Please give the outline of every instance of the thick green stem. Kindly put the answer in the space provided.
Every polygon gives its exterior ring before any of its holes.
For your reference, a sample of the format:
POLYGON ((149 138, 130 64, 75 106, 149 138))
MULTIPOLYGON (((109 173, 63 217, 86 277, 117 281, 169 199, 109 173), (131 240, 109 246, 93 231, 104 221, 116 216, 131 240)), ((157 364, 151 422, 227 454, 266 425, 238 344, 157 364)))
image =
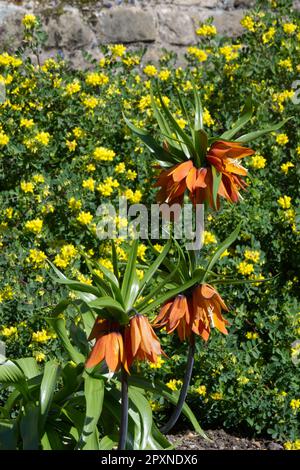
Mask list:
POLYGON ((126 444, 127 435, 128 427, 128 375, 126 371, 122 367, 121 384, 121 413, 120 434, 119 439, 118 450, 125 450, 126 444))
POLYGON ((165 434, 169 432, 173 427, 176 423, 180 415, 186 399, 187 393, 191 378, 193 369, 194 362, 195 346, 195 339, 193 334, 191 335, 187 363, 184 380, 176 407, 167 423, 161 427, 160 431, 165 434))

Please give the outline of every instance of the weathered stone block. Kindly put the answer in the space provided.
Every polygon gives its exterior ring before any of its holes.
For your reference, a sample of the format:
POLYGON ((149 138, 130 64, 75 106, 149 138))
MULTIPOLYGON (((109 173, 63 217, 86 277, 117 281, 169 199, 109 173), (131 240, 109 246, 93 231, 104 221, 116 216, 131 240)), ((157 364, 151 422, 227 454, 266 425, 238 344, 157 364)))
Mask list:
POLYGON ((116 43, 120 42, 124 43, 141 42, 150 42, 155 41, 157 34, 155 19, 153 12, 149 10, 142 10, 142 8, 121 6, 102 11, 98 17, 98 23, 96 26, 96 32, 101 42, 112 42, 116 43))
POLYGON ((214 8, 218 6, 219 0, 174 0, 174 4, 182 6, 197 6, 207 8, 214 8))
POLYGON ((193 22, 191 18, 187 13, 179 11, 178 9, 174 9, 165 7, 161 7, 157 9, 157 13, 159 22, 159 28, 160 38, 163 43, 167 43, 175 45, 187 46, 196 42, 193 22))
POLYGON ((20 45, 23 34, 22 19, 27 10, 19 6, 14 5, 10 5, 6 3, 2 3, 0 6, 0 48, 7 50, 12 51, 19 47, 20 45))
POLYGON ((96 36, 92 30, 85 22, 79 10, 74 8, 66 11, 61 15, 57 17, 51 17, 46 26, 46 31, 48 35, 47 48, 72 49, 78 48, 91 47, 96 44, 96 36))

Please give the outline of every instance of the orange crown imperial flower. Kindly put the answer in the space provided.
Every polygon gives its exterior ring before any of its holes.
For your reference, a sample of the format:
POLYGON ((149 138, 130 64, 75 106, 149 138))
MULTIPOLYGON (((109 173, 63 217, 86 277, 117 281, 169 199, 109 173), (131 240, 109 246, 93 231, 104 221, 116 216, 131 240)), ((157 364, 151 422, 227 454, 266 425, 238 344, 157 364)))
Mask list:
POLYGON ((159 340, 154 332, 152 327, 146 317, 137 313, 130 321, 128 325, 123 328, 119 323, 97 318, 88 340, 96 339, 95 344, 86 362, 86 367, 90 368, 105 360, 110 371, 117 372, 122 365, 129 374, 129 369, 135 360, 144 361, 149 361, 156 364, 159 356, 164 353, 161 348, 159 340))
POLYGON ((154 322, 154 327, 165 327, 168 334, 172 333, 176 329, 181 342, 189 337, 192 332, 200 336, 206 341, 209 339, 211 327, 215 327, 222 333, 227 334, 226 324, 228 324, 227 320, 222 315, 222 310, 229 311, 222 298, 214 288, 208 284, 201 284, 194 288, 192 292, 186 295, 181 294, 166 302, 160 311, 154 322))
POLYGON ((240 164, 239 159, 249 156, 255 153, 252 149, 243 146, 237 142, 229 142, 222 140, 218 140, 213 143, 206 154, 204 167, 196 168, 192 160, 188 160, 178 164, 166 170, 162 170, 154 187, 161 187, 157 197, 158 202, 171 204, 176 203, 183 204, 184 192, 188 189, 190 198, 194 205, 207 201, 212 208, 214 208, 213 195, 213 181, 212 166, 221 176, 217 193, 217 207, 219 207, 219 196, 224 197, 229 201, 235 203, 239 200, 240 196, 239 190, 245 188, 246 184, 242 177, 247 175, 247 170, 240 164))

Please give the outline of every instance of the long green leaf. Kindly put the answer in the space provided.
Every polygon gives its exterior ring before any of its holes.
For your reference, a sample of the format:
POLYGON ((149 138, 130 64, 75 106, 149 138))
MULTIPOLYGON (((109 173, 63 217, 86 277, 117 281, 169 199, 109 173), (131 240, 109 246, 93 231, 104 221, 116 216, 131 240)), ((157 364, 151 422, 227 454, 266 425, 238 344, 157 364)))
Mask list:
POLYGON ((95 437, 97 437, 97 424, 101 414, 103 405, 104 395, 104 379, 96 378, 86 375, 84 379, 84 392, 86 403, 86 412, 84 424, 78 445, 78 449, 87 450, 99 450, 99 443, 95 437))
POLYGON ((285 119, 277 124, 274 124, 267 127, 263 129, 245 134, 236 139, 237 142, 246 143, 256 139, 263 136, 264 135, 278 130, 284 126, 291 118, 292 117, 285 119))
POLYGON ((23 450, 38 450, 40 441, 39 436, 38 423, 39 425, 39 407, 31 402, 24 406, 24 414, 20 421, 20 431, 23 443, 23 450))
POLYGON ((212 269, 214 265, 219 259, 222 254, 237 238, 241 228, 241 223, 240 223, 224 242, 222 242, 208 263, 206 267, 205 272, 203 276, 202 282, 204 282, 207 276, 212 269))
POLYGON ((62 344, 66 351, 69 355, 71 360, 78 364, 85 362, 85 357, 78 351, 74 347, 71 343, 69 338, 65 324, 65 320, 61 318, 55 317, 57 318, 48 318, 46 319, 49 324, 54 330, 62 343, 62 344))
POLYGON ((44 434, 44 428, 48 414, 50 409, 58 379, 60 370, 59 365, 56 361, 50 360, 45 364, 43 376, 40 389, 40 419, 39 423, 41 436, 44 434))
POLYGON ((223 133, 220 137, 220 139, 225 140, 229 140, 233 138, 251 118, 253 113, 253 111, 252 100, 250 96, 247 100, 243 109, 241 117, 234 123, 231 129, 223 133))
POLYGON ((138 246, 139 240, 134 240, 129 253, 128 261, 126 267, 121 289, 121 293, 124 300, 125 310, 128 312, 132 307, 139 291, 139 282, 136 271, 136 263, 138 246))

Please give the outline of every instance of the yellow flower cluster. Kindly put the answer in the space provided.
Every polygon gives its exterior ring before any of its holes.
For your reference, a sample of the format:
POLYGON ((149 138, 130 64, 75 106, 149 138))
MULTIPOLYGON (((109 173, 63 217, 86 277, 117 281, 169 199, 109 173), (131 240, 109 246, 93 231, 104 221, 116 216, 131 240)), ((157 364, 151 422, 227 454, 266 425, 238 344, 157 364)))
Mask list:
POLYGON ((31 232, 36 234, 40 234, 42 230, 43 224, 43 220, 38 218, 26 222, 25 225, 25 229, 31 232))
POLYGON ((284 195, 285 196, 281 196, 277 201, 281 208, 285 209, 289 209, 291 206, 291 197, 284 195))
POLYGON ((252 250, 246 249, 244 253, 244 255, 245 259, 253 261, 254 263, 258 263, 260 259, 260 252, 256 250, 252 250))
POLYGON ((201 25, 196 31, 196 33, 198 36, 211 37, 216 35, 217 31, 216 27, 214 25, 206 24, 201 25))
POLYGON ((166 383, 167 384, 165 385, 173 391, 177 391, 181 386, 183 382, 182 381, 182 380, 171 379, 170 381, 166 383))
POLYGON ((171 75, 171 72, 168 70, 161 70, 158 75, 158 78, 163 81, 165 81, 169 79, 171 75))
POLYGON ((298 439, 293 442, 292 441, 288 441, 285 443, 284 444, 284 448, 287 450, 300 450, 300 439, 298 439))
POLYGON ((42 329, 42 330, 35 332, 32 333, 32 340, 33 342, 42 343, 48 342, 49 340, 54 339, 55 335, 52 333, 47 332, 45 329, 42 329))
POLYGON ((194 389, 194 392, 200 395, 201 396, 206 396, 207 392, 207 389, 205 385, 201 385, 194 389))
POLYGON ((8 144, 10 139, 8 135, 6 135, 1 129, 0 132, 0 146, 2 146, 2 147, 8 144))
POLYGON ((18 334, 17 328, 14 326, 10 326, 12 327, 3 327, 1 331, 0 329, 0 334, 5 337, 8 338, 14 336, 16 337, 18 334))
POLYGON ((121 57, 126 53, 126 47, 122 44, 114 44, 116 45, 111 45, 109 46, 109 50, 110 50, 112 55, 114 58, 121 57))
POLYGON ((96 181, 92 178, 88 178, 87 180, 83 180, 82 185, 83 188, 93 192, 95 189, 95 185, 96 181))
POLYGON ((203 62, 207 60, 208 56, 206 52, 205 51, 194 46, 192 46, 187 49, 187 53, 192 56, 199 60, 199 62, 203 62))
POLYGON ((5 66, 3 67, 10 66, 16 68, 22 65, 22 60, 18 58, 11 56, 7 53, 2 53, 4 54, 0 54, 0 66, 5 66))
POLYGON ((88 211, 89 212, 81 211, 78 216, 76 220, 81 224, 84 225, 89 225, 93 219, 93 218, 92 214, 88 211))
POLYGON ((71 197, 68 201, 68 205, 70 209, 74 211, 79 210, 80 210, 82 206, 82 202, 79 200, 77 200, 73 197, 71 197))
POLYGON ((243 261, 239 263, 237 267, 239 273, 243 275, 250 275, 254 272, 254 268, 253 264, 249 263, 245 262, 247 261, 243 261))
POLYGON ((219 50, 221 55, 223 55, 227 63, 238 58, 238 52, 241 47, 242 46, 238 44, 236 45, 226 45, 220 48, 219 50))
POLYGON ((145 74, 146 75, 150 77, 153 77, 157 75, 157 69, 154 65, 150 65, 150 64, 144 67, 143 71, 145 74))
POLYGON ((246 338, 250 340, 254 340, 258 338, 259 338, 259 336, 257 332, 247 332, 245 336, 246 336, 246 338))
POLYGON ((273 27, 272 27, 262 35, 262 40, 263 44, 266 44, 272 41, 276 33, 276 29, 273 27))
POLYGON ((208 231, 204 231, 204 244, 212 244, 217 243, 217 241, 216 236, 212 233, 208 231))
POLYGON ((240 22, 242 26, 246 29, 251 32, 255 32, 255 23, 252 17, 248 15, 246 15, 240 22))
POLYGON ((93 158, 97 161, 112 161, 116 155, 114 151, 106 148, 104 147, 96 147, 93 153, 93 158))
POLYGON ((70 96, 71 96, 81 91, 81 86, 78 80, 74 80, 74 81, 66 85, 65 90, 66 94, 70 96))
POLYGON ((276 142, 281 146, 282 146, 286 145, 289 141, 288 137, 285 133, 281 133, 276 136, 276 142))
POLYGON ((99 191, 100 192, 102 196, 108 197, 113 193, 114 189, 119 187, 119 184, 117 180, 112 178, 113 177, 106 177, 104 181, 97 186, 97 191, 99 191))
POLYGON ((250 162, 249 161, 250 166, 256 169, 263 169, 266 165, 266 158, 265 158, 261 155, 257 154, 253 156, 252 155, 250 162))
POLYGON ((129 200, 130 202, 134 204, 138 204, 141 201, 142 197, 142 192, 139 190, 134 191, 131 189, 126 189, 124 193, 125 198, 129 200))
POLYGON ((300 399, 292 399, 290 402, 290 406, 292 409, 292 410, 297 412, 300 408, 300 399))
POLYGON ((94 86, 100 86, 108 83, 109 81, 109 77, 105 74, 102 72, 91 72, 87 74, 85 81, 87 85, 94 86))
POLYGON ((21 190, 26 193, 33 193, 34 191, 34 184, 32 182, 28 182, 22 181, 20 184, 21 190))
POLYGON ((27 14, 23 17, 22 22, 25 28, 30 29, 35 28, 33 27, 37 25, 37 19, 35 15, 31 14, 27 14))
POLYGON ((289 34, 293 34, 297 29, 297 25, 293 23, 284 23, 283 25, 283 29, 285 33, 289 34))
POLYGON ((159 356, 156 363, 152 363, 152 362, 149 363, 149 367, 152 369, 160 369, 165 362, 166 361, 162 359, 161 356, 159 356))
POLYGON ((294 167, 295 165, 291 162, 285 162, 287 163, 283 163, 280 168, 281 168, 282 172, 286 174, 288 173, 289 169, 294 167))
POLYGON ((283 103, 288 100, 293 98, 293 97, 295 93, 293 90, 285 90, 282 92, 274 93, 272 96, 272 100, 275 104, 273 109, 277 109, 281 112, 283 112, 284 108, 283 103))
POLYGON ((287 71, 291 72, 293 71, 293 67, 292 60, 289 58, 285 59, 283 59, 279 60, 278 65, 282 68, 286 69, 287 71))
POLYGON ((35 140, 42 145, 47 146, 49 144, 50 138, 50 134, 47 132, 42 131, 42 132, 37 133, 35 137, 35 140))
POLYGON ((42 251, 38 249, 34 248, 29 250, 29 255, 26 259, 26 261, 32 265, 35 269, 44 267, 45 265, 45 261, 47 257, 45 253, 42 251))
POLYGON ((72 244, 66 244, 60 249, 60 253, 56 255, 55 259, 54 260, 54 264, 61 268, 65 268, 69 265, 73 258, 77 255, 77 251, 74 245, 72 244))
POLYGON ((203 123, 208 127, 209 127, 213 126, 215 122, 207 108, 204 108, 203 115, 203 123))

